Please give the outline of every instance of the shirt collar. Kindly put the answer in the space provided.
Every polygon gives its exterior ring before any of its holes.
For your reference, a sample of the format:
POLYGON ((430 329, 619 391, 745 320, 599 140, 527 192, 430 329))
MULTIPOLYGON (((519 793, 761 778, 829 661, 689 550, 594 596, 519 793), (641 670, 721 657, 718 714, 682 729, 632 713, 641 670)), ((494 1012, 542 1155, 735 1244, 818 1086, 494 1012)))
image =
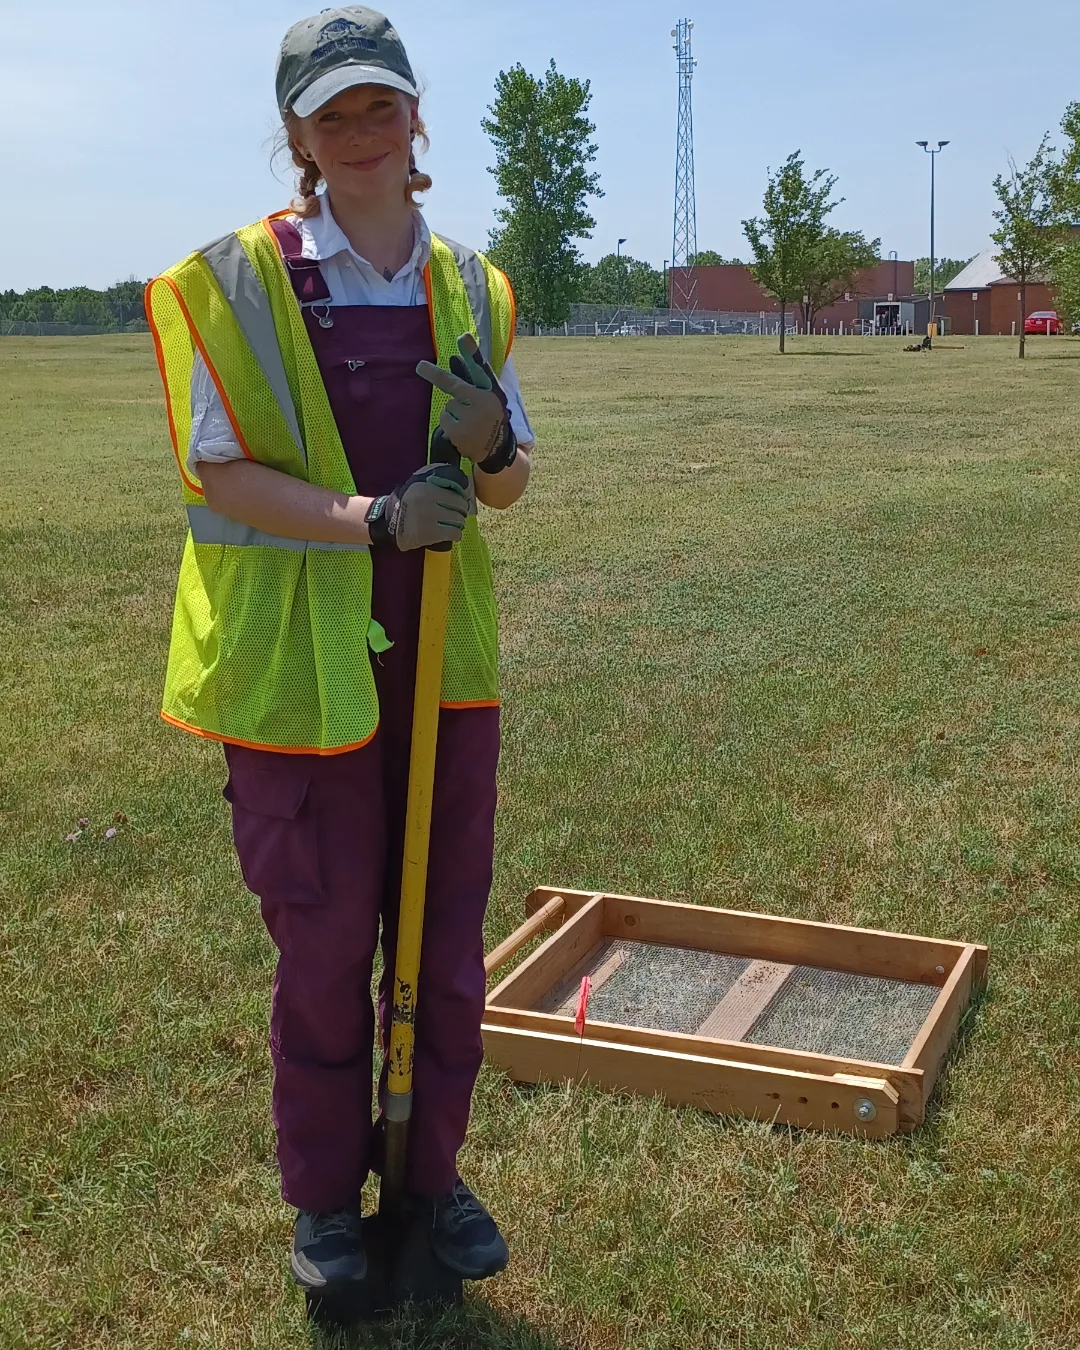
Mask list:
MULTIPOLYGON (((371 263, 352 248, 345 234, 332 215, 327 194, 319 193, 320 213, 316 216, 296 221, 302 240, 302 257, 319 261, 326 261, 342 253, 348 253, 366 270, 380 279, 384 279, 371 263)), ((395 279, 407 274, 424 271, 431 257, 431 234, 421 212, 416 209, 413 214, 414 228, 414 247, 410 257, 395 279)))

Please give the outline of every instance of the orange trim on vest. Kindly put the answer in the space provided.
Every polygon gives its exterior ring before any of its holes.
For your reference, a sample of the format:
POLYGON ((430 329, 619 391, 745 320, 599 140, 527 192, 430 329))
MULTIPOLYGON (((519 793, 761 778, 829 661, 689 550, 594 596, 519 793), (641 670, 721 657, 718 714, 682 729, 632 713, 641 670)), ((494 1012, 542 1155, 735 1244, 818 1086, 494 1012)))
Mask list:
POLYGON ((449 710, 491 707, 501 707, 501 699, 495 699, 493 700, 482 700, 458 702, 440 701, 440 708, 449 710))
POLYGON ((509 338, 504 360, 509 358, 513 345, 516 331, 517 315, 517 305, 515 293, 507 275, 496 267, 495 271, 501 276, 507 288, 511 307, 511 318, 509 330, 509 338))
POLYGON ((433 286, 429 261, 425 266, 423 276, 433 343, 436 354, 435 359, 438 363, 438 340, 436 330, 434 301, 433 296, 433 286))
POLYGON ((160 715, 163 721, 177 728, 206 739, 248 748, 289 755, 308 754, 322 756, 334 756, 363 748, 372 741, 379 727, 361 742, 333 748, 286 747, 257 743, 205 730, 186 723, 162 710, 160 715))
POLYGON ((255 461, 256 457, 252 454, 240 429, 239 423, 228 399, 221 381, 203 343, 180 291, 175 282, 166 275, 156 279, 166 284, 172 289, 179 304, 193 340, 201 354, 221 399, 235 436, 246 458, 255 461))
POLYGON ((202 488, 188 477, 183 459, 180 454, 178 438, 166 370, 163 348, 154 315, 151 299, 151 291, 156 279, 152 279, 146 286, 144 292, 144 308, 154 343, 157 362, 164 392, 170 437, 181 478, 190 491, 199 496, 204 496, 202 488))

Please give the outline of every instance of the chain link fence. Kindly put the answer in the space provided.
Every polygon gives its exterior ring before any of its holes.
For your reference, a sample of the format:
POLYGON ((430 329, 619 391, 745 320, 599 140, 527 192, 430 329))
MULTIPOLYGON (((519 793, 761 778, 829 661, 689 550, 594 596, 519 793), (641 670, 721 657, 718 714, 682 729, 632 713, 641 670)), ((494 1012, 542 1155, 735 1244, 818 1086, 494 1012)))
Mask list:
MULTIPOLYGON (((657 309, 576 304, 564 324, 553 326, 537 326, 536 336, 598 337, 605 336, 639 336, 738 335, 779 336, 781 320, 779 314, 697 310, 690 314, 674 309, 657 309)), ((910 322, 884 324, 875 318, 828 324, 816 319, 812 329, 813 335, 905 336, 915 330, 910 322)), ((803 332, 800 314, 793 311, 788 314, 784 330, 787 335, 796 336, 803 332)), ((523 324, 518 331, 524 334, 529 331, 523 324)))
MULTIPOLYGON (((564 324, 551 327, 537 326, 537 336, 615 336, 760 335, 777 335, 779 331, 779 315, 698 310, 689 315, 674 309, 643 308, 577 304, 564 324)), ((787 332, 795 332, 794 321, 789 318, 787 332)))
POLYGON ((83 336, 113 334, 127 334, 148 333, 149 329, 146 321, 136 320, 126 324, 122 327, 101 325, 84 325, 72 323, 0 319, 0 336, 24 337, 29 336, 83 336))

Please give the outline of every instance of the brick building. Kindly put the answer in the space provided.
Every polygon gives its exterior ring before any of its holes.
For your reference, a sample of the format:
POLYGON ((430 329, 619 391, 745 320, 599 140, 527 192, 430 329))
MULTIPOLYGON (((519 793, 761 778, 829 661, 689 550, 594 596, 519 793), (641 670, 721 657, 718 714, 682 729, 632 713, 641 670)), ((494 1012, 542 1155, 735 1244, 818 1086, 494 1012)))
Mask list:
MULTIPOLYGON (((779 305, 753 279, 749 268, 740 264, 668 270, 669 305, 679 307, 683 295, 696 283, 694 303, 697 310, 733 313, 752 313, 779 314, 779 305)), ((834 328, 843 323, 847 329, 860 317, 860 298, 884 301, 912 298, 914 288, 914 261, 888 260, 859 273, 856 290, 849 300, 843 300, 816 316, 815 324, 834 328)), ((801 308, 801 296, 794 299, 788 310, 789 315, 801 308)))
POLYGON ((1022 320, 1035 311, 1053 310, 1056 306, 1050 286, 1040 283, 1029 283, 1026 295, 1026 314, 1020 311, 1020 291, 1016 281, 1004 276, 992 248, 981 253, 946 287, 938 304, 939 311, 949 319, 952 333, 970 335, 977 331, 983 335, 1009 335, 1019 331, 1022 320))

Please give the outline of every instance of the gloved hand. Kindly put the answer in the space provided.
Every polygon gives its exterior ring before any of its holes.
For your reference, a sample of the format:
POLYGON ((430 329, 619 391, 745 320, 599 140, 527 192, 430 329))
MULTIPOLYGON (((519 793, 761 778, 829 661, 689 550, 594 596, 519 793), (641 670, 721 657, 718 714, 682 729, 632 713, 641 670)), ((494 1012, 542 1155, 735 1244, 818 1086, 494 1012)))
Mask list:
POLYGON ((391 493, 375 499, 365 516, 373 547, 391 542, 401 551, 459 542, 468 515, 476 513, 475 491, 471 479, 459 469, 448 464, 432 463, 417 471, 391 493))
POLYGON ((425 360, 417 365, 417 373, 451 397, 440 418, 439 428, 462 457, 469 459, 485 473, 498 473, 513 462, 517 451, 516 438, 512 429, 506 396, 487 361, 482 356, 475 338, 470 334, 463 334, 458 341, 458 354, 450 359, 450 373, 425 360))

